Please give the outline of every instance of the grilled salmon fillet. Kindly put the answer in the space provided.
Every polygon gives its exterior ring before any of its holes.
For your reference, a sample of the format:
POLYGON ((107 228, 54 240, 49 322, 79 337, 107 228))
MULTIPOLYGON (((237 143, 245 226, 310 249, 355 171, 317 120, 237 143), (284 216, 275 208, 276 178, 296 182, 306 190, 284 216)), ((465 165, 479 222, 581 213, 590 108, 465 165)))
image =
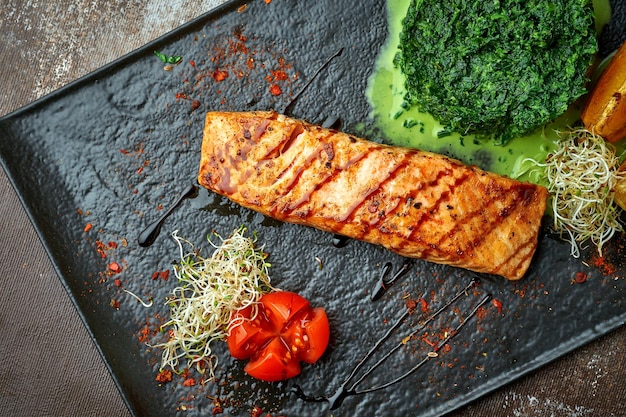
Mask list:
POLYGON ((459 267, 478 272, 499 275, 512 280, 521 278, 527 270, 537 246, 541 220, 545 210, 548 193, 544 187, 512 180, 434 153, 379 144, 272 112, 209 112, 206 116, 198 180, 201 185, 243 206, 282 221, 311 226, 325 231, 380 245, 403 256, 459 267))

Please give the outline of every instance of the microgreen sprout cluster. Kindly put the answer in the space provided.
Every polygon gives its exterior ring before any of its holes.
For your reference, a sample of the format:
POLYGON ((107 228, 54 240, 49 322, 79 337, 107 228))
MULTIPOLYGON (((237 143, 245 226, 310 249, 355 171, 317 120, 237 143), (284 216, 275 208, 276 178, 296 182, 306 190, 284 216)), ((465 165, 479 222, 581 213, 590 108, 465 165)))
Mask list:
POLYGON ((170 367, 176 371, 181 363, 188 368, 195 367, 199 372, 209 371, 209 379, 214 378, 214 371, 217 364, 217 359, 212 350, 212 342, 226 339, 235 312, 252 305, 254 310, 259 299, 262 295, 273 290, 268 271, 271 265, 266 261, 267 256, 262 247, 256 248, 256 236, 250 238, 245 236, 246 228, 241 226, 229 237, 225 239, 214 233, 221 240, 219 244, 213 243, 209 236, 209 243, 216 249, 210 257, 203 257, 190 242, 180 237, 174 231, 173 236, 179 247, 181 261, 174 266, 174 272, 179 282, 168 301, 170 308, 170 320, 162 327, 168 331, 168 340, 158 346, 163 348, 161 368, 170 367))
POLYGON ((552 209, 554 217, 554 228, 571 243, 571 254, 575 257, 580 257, 580 245, 590 240, 596 247, 601 256, 603 246, 616 232, 620 232, 624 229, 619 220, 621 210, 614 202, 614 189, 622 174, 618 173, 619 161, 614 148, 601 137, 583 129, 574 129, 566 134, 563 140, 559 141, 555 150, 546 157, 545 163, 535 163, 544 168, 548 182, 548 189, 552 197, 552 209))

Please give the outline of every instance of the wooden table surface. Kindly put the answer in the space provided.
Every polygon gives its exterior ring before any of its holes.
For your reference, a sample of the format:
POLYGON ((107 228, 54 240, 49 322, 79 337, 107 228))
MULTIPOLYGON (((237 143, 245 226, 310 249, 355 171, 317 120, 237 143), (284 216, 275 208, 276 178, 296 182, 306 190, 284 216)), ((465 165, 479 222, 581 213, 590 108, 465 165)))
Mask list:
MULTIPOLYGON (((0 170, 0 280, 2 284, 0 306, 0 414, 8 416, 126 416, 130 415, 105 366, 58 277, 4 172, 0 170)), ((1 0, 0 10, 0 115, 6 114, 118 58, 220 4, 224 0, 112 0, 99 2, 91 0, 1 0)), ((454 413, 454 417, 499 416, 523 417, 538 416, 626 416, 626 328, 622 328, 574 352, 454 413)))

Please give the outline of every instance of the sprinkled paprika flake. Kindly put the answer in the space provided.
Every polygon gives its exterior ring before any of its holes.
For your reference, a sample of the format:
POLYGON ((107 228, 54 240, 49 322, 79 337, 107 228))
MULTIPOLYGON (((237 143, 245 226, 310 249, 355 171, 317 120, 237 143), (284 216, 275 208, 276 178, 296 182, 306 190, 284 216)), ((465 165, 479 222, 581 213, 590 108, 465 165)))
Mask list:
POLYGON ((112 262, 107 265, 108 270, 115 274, 118 274, 122 272, 122 268, 119 264, 118 262, 112 262))
POLYGON ((172 371, 168 369, 165 369, 160 371, 155 379, 156 381, 160 383, 164 383, 171 382, 172 380, 172 371))
POLYGON ((149 158, 147 158, 144 144, 142 140, 140 140, 129 149, 119 149, 115 152, 119 151, 123 156, 120 158, 116 158, 119 165, 114 169, 120 172, 128 172, 126 178, 128 182, 128 187, 134 195, 138 193, 137 187, 145 178, 149 173, 149 169, 151 162, 149 158))
MULTIPOLYGON (((90 286, 96 284, 101 285, 107 290, 112 291, 108 300, 108 305, 115 310, 120 310, 123 299, 120 294, 124 291, 123 287, 126 280, 122 274, 128 266, 123 254, 117 253, 118 249, 125 249, 128 245, 126 238, 122 238, 110 236, 106 239, 102 238, 108 233, 104 227, 100 227, 97 231, 98 238, 94 239, 89 235, 84 236, 85 241, 89 246, 102 260, 106 260, 100 272, 88 275, 96 280, 92 282, 84 281, 87 289, 81 293, 84 296, 89 296, 94 293, 90 286)), ((83 211, 80 207, 77 211, 79 215, 84 216, 92 215, 92 211, 83 211)), ((91 221, 87 231, 93 229, 91 221)), ((81 256, 80 251, 76 256, 81 256)))
POLYGON ((206 397, 213 400, 213 405, 212 414, 215 415, 220 414, 224 412, 224 409, 221 402, 217 397, 213 398, 213 397, 208 396, 206 397))
POLYGON ((272 84, 274 85, 270 86, 270 93, 274 96, 278 96, 283 93, 282 92, 281 87, 276 84, 272 84))
POLYGON ((165 270, 161 271, 154 271, 151 276, 151 279, 154 280, 162 279, 164 281, 168 281, 170 273, 170 270, 165 270))
POLYGON ((280 107, 276 100, 285 100, 293 95, 292 84, 299 79, 299 75, 285 56, 287 48, 277 45, 279 41, 275 40, 268 44, 268 40, 249 37, 245 32, 245 26, 238 26, 232 30, 230 36, 221 35, 207 40, 207 58, 194 57, 194 65, 182 67, 180 74, 184 77, 182 89, 176 93, 176 100, 191 100, 192 110, 200 107, 203 97, 208 96, 212 102, 217 97, 221 99, 220 106, 229 107, 229 98, 240 96, 242 90, 250 95, 250 104, 262 103, 264 107, 280 107))
POLYGON ((616 266, 609 260, 603 256, 596 255, 591 259, 593 266, 599 269, 603 276, 610 276, 615 274, 617 270, 616 266))
POLYGON ((216 69, 211 75, 211 76, 215 81, 219 82, 224 81, 227 77, 228 79, 228 73, 229 72, 218 69, 216 69))
POLYGON ((492 301, 492 305, 497 309, 498 315, 502 314, 502 310, 503 306, 502 302, 494 298, 492 301))

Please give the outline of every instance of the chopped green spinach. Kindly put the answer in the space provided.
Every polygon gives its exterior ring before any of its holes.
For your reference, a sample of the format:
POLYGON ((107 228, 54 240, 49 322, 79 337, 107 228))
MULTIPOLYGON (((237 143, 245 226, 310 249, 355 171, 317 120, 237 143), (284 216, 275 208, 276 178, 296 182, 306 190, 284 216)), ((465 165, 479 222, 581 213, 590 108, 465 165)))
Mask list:
POLYGON ((407 101, 422 111, 432 114, 447 130, 487 137, 501 144, 529 132, 562 114, 578 98, 587 92, 587 73, 597 49, 593 6, 589 0, 412 0, 403 21, 398 52, 394 61, 406 77, 407 101))

